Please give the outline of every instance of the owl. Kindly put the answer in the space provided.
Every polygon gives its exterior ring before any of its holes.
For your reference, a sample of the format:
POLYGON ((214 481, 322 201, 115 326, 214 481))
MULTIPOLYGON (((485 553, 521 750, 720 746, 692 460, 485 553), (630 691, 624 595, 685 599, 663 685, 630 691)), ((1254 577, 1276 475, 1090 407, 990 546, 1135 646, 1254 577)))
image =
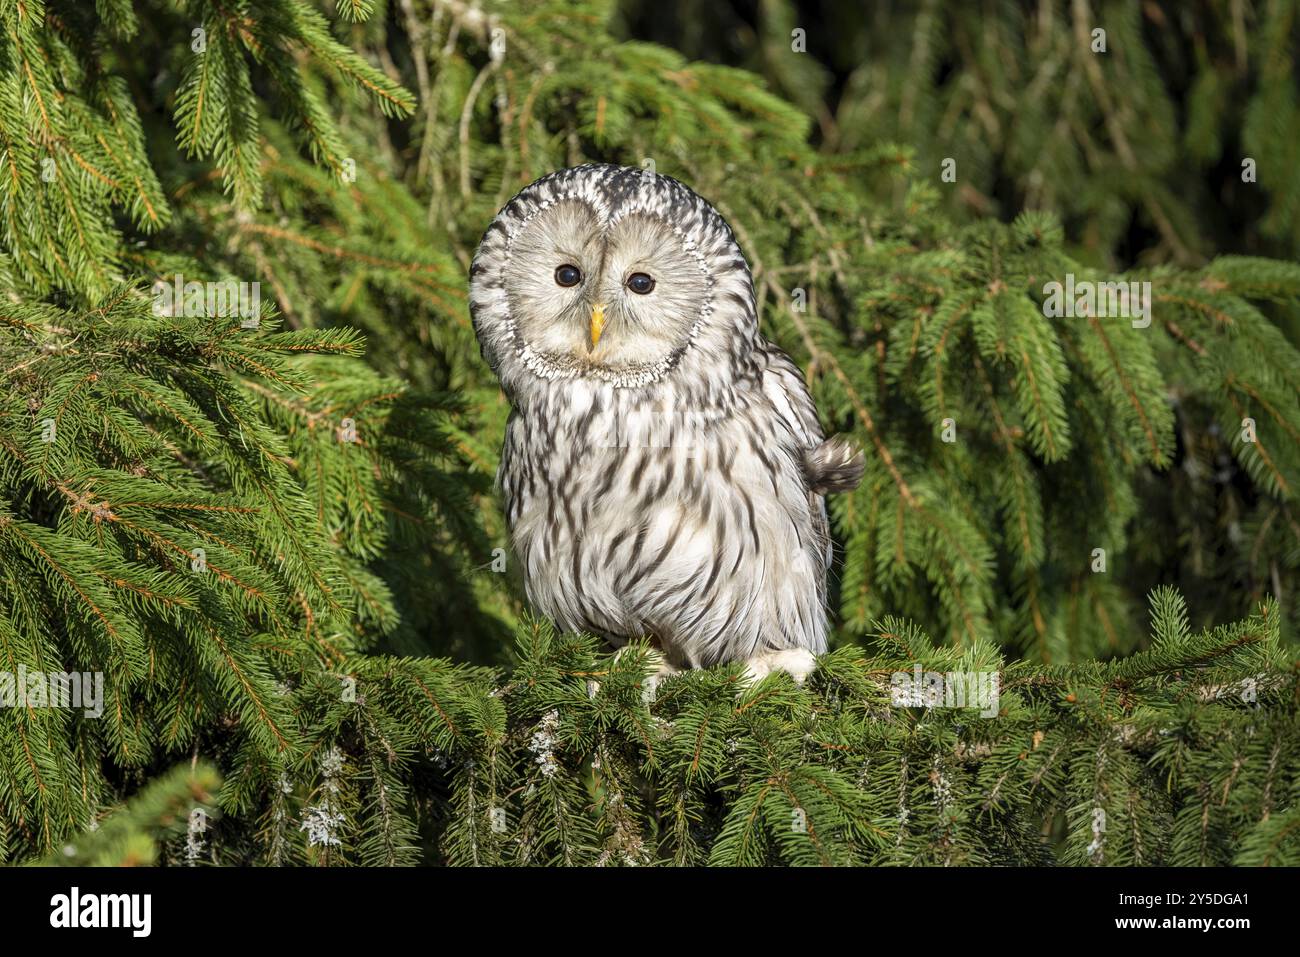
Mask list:
POLYGON ((511 539, 532 607, 564 628, 603 636, 615 647, 646 637, 659 649, 662 672, 741 660, 756 679, 778 668, 802 681, 827 645, 826 578, 832 554, 824 496, 856 487, 865 469, 862 454, 843 438, 825 438, 801 371, 787 355, 760 334, 752 275, 730 227, 711 205, 678 181, 643 169, 586 164, 552 173, 523 189, 495 217, 481 240, 470 269, 470 306, 479 346, 511 405, 498 477, 511 539))

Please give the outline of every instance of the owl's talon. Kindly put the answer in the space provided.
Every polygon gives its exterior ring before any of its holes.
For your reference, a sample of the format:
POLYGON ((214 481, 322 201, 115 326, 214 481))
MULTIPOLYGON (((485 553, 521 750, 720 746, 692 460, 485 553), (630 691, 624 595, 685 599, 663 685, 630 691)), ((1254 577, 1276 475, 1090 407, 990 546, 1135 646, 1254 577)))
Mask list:
POLYGON ((755 684, 774 671, 784 671, 791 676, 797 685, 802 685, 806 679, 817 667, 816 659, 807 649, 782 649, 760 653, 750 658, 745 664, 743 681, 746 686, 755 684))

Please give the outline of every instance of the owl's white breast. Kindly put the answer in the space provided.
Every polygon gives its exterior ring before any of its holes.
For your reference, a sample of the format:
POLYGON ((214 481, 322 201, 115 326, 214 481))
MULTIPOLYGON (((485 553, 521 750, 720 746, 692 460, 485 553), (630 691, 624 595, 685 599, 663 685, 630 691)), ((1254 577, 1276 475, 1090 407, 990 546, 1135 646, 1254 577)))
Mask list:
POLYGON ((774 432, 761 390, 743 393, 726 409, 701 409, 696 399, 677 395, 669 382, 648 390, 619 389, 599 382, 573 379, 544 385, 511 420, 500 474, 514 546, 522 563, 529 601, 563 627, 604 634, 616 643, 645 635, 656 636, 676 663, 694 665, 746 658, 761 650, 797 647, 825 651, 826 620, 823 607, 825 554, 813 530, 807 487, 787 437, 774 432))

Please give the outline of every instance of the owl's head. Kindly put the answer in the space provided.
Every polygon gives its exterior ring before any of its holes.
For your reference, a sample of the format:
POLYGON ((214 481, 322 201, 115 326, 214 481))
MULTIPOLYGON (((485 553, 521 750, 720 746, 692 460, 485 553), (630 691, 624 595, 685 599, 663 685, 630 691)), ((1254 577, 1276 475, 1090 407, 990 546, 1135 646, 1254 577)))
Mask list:
POLYGON ((510 393, 526 385, 528 378, 590 378, 623 387, 645 386, 672 373, 691 349, 733 357, 746 350, 757 330, 751 276, 727 224, 709 204, 677 181, 642 169, 590 164, 550 174, 527 187, 502 209, 484 235, 471 267, 471 310, 483 353, 510 393))

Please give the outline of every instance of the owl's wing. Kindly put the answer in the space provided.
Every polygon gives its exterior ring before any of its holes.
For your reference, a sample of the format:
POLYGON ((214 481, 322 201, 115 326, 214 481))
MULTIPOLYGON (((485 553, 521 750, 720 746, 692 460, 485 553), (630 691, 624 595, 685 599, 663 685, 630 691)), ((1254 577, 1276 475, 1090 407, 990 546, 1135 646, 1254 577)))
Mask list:
POLYGON ((779 417, 790 430, 801 450, 815 449, 823 442, 824 436, 811 395, 799 368, 787 354, 774 344, 765 341, 762 345, 762 356, 764 361, 763 388, 779 417))
POLYGON ((859 484, 865 469, 865 457, 852 442, 840 436, 824 437, 813 401, 800 370, 785 353, 773 344, 764 342, 763 351, 765 362, 764 389, 780 417, 790 430, 802 455, 804 473, 810 489, 821 495, 852 490, 859 484))
POLYGON ((850 491, 860 483, 865 470, 865 459, 862 452, 842 436, 824 437, 813 400, 800 369, 781 349, 765 341, 762 348, 764 363, 763 388, 779 418, 785 423, 797 446, 793 451, 801 462, 808 489, 809 504, 815 533, 825 553, 828 568, 832 560, 830 535, 824 497, 828 493, 850 491))
POLYGON ((785 424, 796 446, 791 452, 802 465, 807 483, 809 511, 820 552, 824 554, 827 568, 833 560, 828 518, 824 498, 808 473, 808 457, 821 448, 825 440, 813 400, 800 369, 786 353, 771 343, 763 342, 762 352, 764 363, 761 385, 779 420, 785 424))

